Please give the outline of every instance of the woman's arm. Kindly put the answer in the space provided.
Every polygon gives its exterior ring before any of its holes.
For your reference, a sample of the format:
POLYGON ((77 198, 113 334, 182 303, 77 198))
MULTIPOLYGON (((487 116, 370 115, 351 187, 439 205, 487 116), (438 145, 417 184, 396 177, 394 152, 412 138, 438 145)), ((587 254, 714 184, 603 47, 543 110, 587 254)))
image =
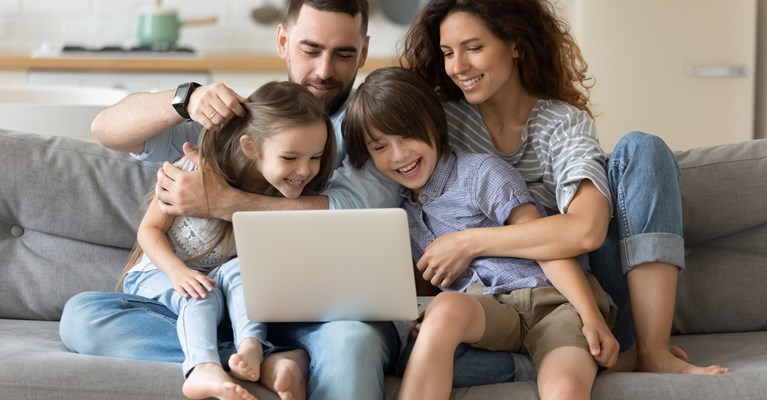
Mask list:
POLYGON ((425 253, 440 259, 451 258, 443 261, 466 266, 475 258, 484 256, 513 257, 541 260, 575 257, 599 248, 606 237, 610 216, 609 202, 590 180, 583 180, 580 185, 566 213, 497 227, 470 229, 441 236, 428 246, 425 253))
POLYGON ((173 251, 165 235, 169 228, 174 218, 165 216, 159 209, 157 200, 153 199, 147 211, 138 228, 137 237, 139 245, 153 263, 163 272, 170 277, 176 290, 184 297, 205 298, 208 291, 213 289, 214 281, 204 274, 188 267, 173 251))

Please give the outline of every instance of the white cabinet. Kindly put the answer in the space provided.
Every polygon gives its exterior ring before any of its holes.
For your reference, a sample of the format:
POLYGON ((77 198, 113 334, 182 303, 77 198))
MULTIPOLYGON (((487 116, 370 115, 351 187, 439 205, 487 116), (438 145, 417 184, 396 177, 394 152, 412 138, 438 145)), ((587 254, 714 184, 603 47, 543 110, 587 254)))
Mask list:
POLYGON ((630 130, 642 130, 661 136, 675 150, 753 139, 755 115, 757 0, 642 0, 626 1, 604 0, 569 0, 566 12, 596 83, 592 95, 598 130, 604 149, 609 152, 621 136, 630 130))
POLYGON ((168 72, 160 71, 156 72, 130 71, 117 72, 103 71, 71 71, 39 70, 33 69, 27 73, 27 83, 32 86, 46 86, 53 85, 60 86, 64 85, 69 86, 102 87, 124 90, 128 92, 151 91, 158 91, 172 89, 184 82, 197 82, 201 84, 210 83, 210 74, 206 72, 168 72))

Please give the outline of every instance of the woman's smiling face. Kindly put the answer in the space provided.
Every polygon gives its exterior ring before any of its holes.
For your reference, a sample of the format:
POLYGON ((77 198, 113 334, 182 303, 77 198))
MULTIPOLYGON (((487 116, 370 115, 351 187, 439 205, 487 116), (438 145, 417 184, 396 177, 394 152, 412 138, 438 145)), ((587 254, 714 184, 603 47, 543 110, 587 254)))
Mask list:
POLYGON ((440 47, 443 54, 446 73, 458 87, 462 90, 467 101, 473 104, 480 104, 492 98, 511 81, 511 77, 516 73, 516 60, 519 55, 515 45, 505 42, 492 33, 481 19, 467 12, 458 11, 448 14, 440 25, 440 47))

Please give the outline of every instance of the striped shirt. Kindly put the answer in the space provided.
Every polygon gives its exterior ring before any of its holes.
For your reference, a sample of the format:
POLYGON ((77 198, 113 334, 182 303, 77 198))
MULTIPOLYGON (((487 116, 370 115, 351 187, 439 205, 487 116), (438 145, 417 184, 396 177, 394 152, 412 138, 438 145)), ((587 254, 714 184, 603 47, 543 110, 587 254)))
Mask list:
POLYGON ((497 150, 476 106, 461 100, 443 102, 448 121, 450 141, 454 148, 470 152, 495 154, 516 168, 522 174, 533 196, 551 213, 565 213, 582 179, 589 179, 606 198, 611 201, 605 166, 606 157, 599 144, 593 119, 586 112, 564 102, 555 100, 539 100, 535 105, 522 132, 522 144, 512 152, 502 153, 497 150))

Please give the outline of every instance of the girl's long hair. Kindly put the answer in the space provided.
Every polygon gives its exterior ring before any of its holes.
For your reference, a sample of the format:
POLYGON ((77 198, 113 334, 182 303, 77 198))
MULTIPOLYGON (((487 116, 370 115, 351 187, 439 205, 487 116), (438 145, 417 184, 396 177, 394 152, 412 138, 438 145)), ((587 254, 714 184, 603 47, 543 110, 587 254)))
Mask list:
POLYGON ((415 71, 447 97, 454 100, 463 99, 463 93, 446 73, 443 55, 440 46, 440 25, 449 14, 455 12, 466 12, 482 20, 493 34, 507 43, 514 43, 519 51, 518 63, 522 85, 528 92, 540 98, 561 100, 589 113, 593 117, 590 109, 589 92, 594 83, 593 78, 587 74, 587 64, 576 42, 569 32, 570 28, 566 21, 557 16, 553 6, 548 0, 433 0, 426 4, 409 29, 402 43, 400 65, 415 71))
MULTIPOLYGON (((248 97, 248 101, 241 104, 246 112, 246 116, 233 118, 217 130, 202 129, 198 146, 200 164, 198 169, 207 170, 223 178, 231 187, 246 191, 245 182, 248 171, 253 170, 255 161, 246 156, 240 146, 240 139, 244 134, 251 137, 258 146, 265 140, 287 128, 306 126, 320 122, 326 125, 327 136, 318 173, 305 187, 303 194, 317 194, 324 188, 334 168, 336 149, 334 129, 321 101, 301 85, 286 81, 265 83, 248 97)), ((210 247, 202 254, 184 262, 193 262, 204 258, 223 242, 226 249, 231 249, 234 245, 232 226, 230 221, 225 220, 210 247)), ((118 282, 118 290, 127 273, 139 259, 144 251, 136 242, 118 282)), ((210 210, 207 191, 204 196, 206 210, 210 210)), ((150 201, 154 201, 153 190, 149 195, 150 201)), ((205 191, 205 174, 203 174, 203 190, 205 191)), ((166 219, 175 217, 165 215, 166 219)))

